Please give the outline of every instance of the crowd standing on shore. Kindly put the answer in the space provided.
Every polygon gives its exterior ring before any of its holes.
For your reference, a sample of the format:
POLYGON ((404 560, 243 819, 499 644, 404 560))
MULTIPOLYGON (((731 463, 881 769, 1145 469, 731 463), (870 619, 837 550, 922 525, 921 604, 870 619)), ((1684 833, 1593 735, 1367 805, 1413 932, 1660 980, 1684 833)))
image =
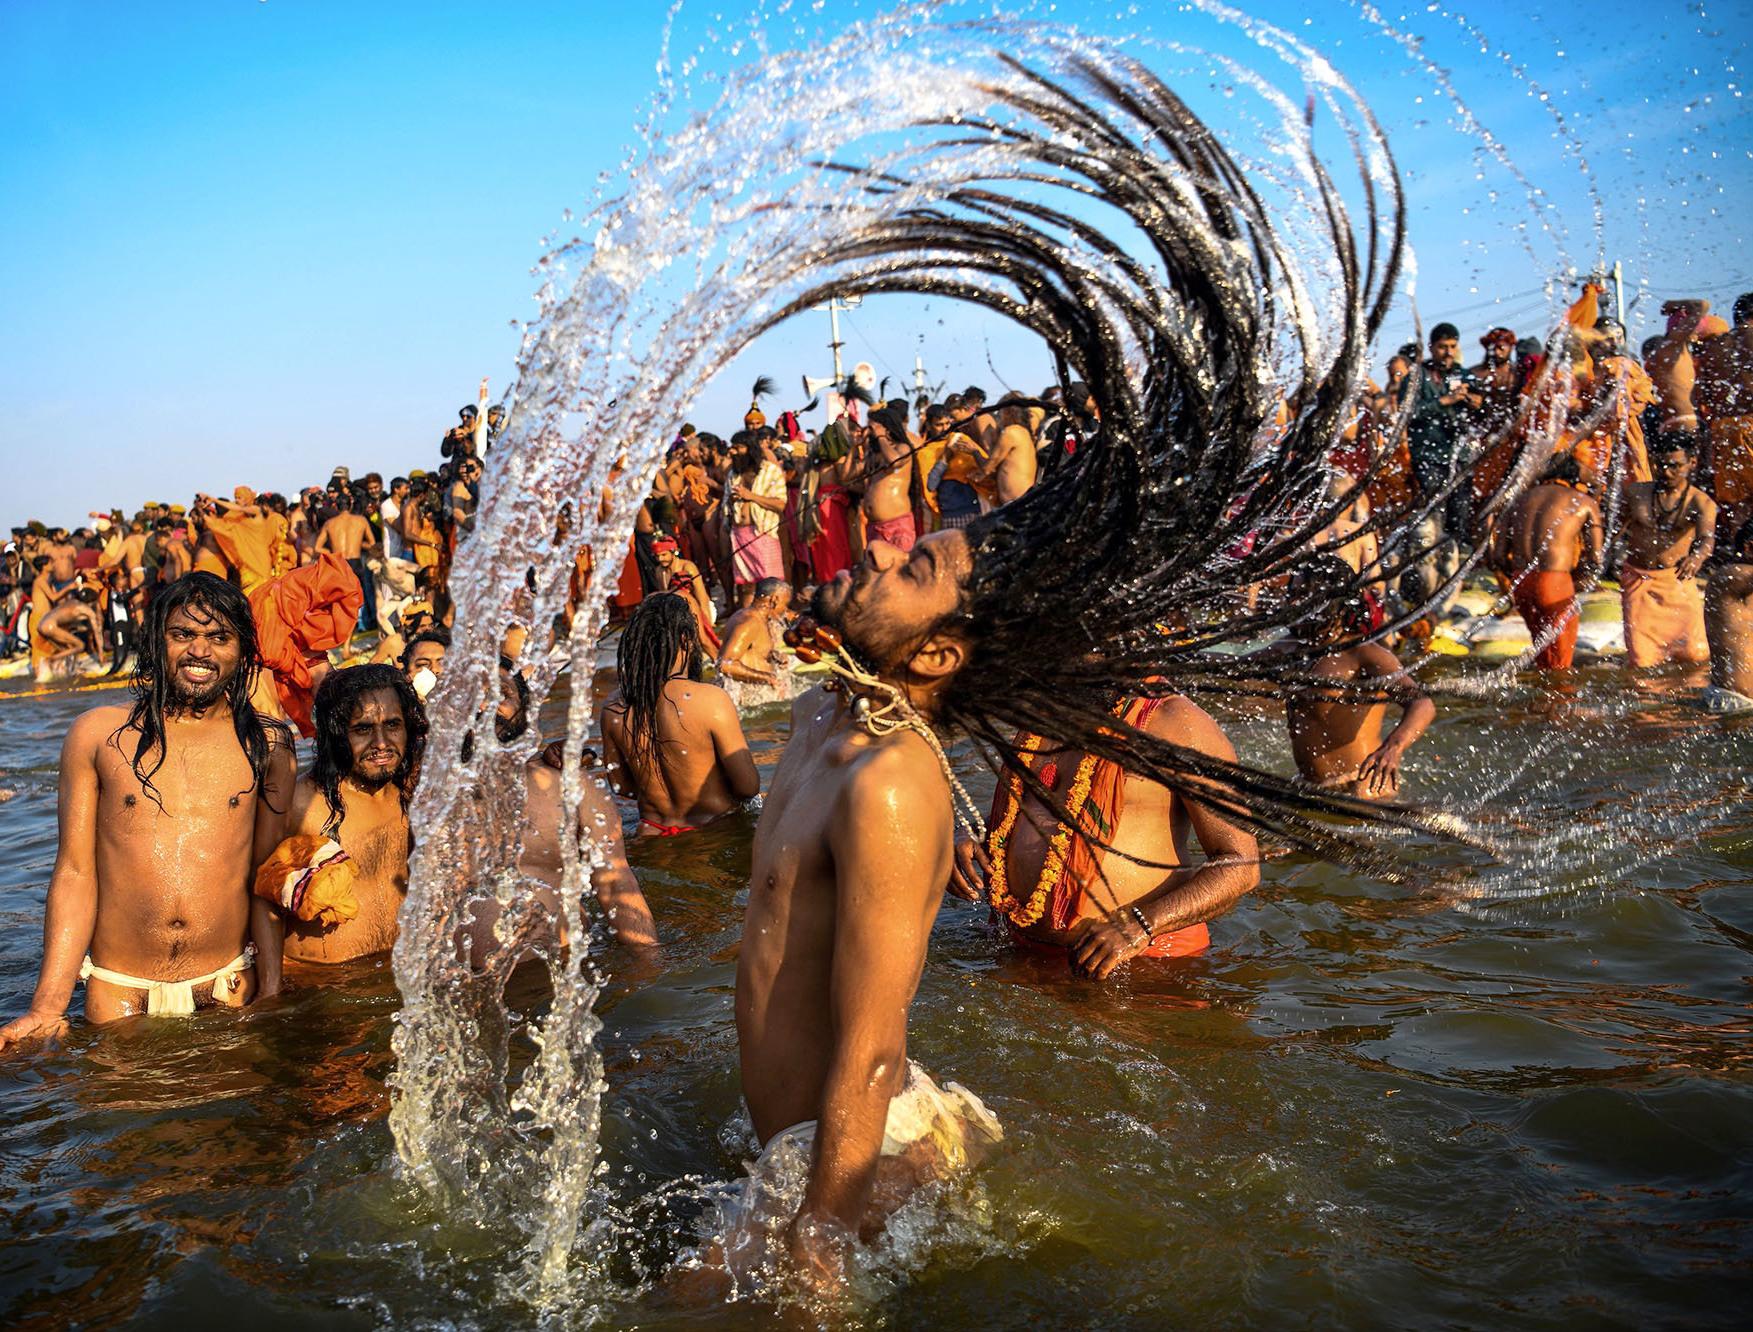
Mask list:
MULTIPOLYGON (((805 430, 806 406, 767 420, 765 379, 729 438, 681 426, 617 559, 581 548, 557 640, 588 598, 607 600, 621 627, 617 686, 598 715, 601 785, 589 783, 574 828, 563 828, 557 747, 529 763, 523 866, 544 891, 542 911, 509 927, 490 898, 465 913, 457 945, 469 958, 567 945, 558 909, 564 836, 590 847, 591 886, 620 945, 653 948, 662 931, 628 863, 613 797, 636 806, 640 836, 682 837, 761 791, 737 709, 789 696, 794 665, 825 663, 830 681, 793 701, 792 738, 756 829, 737 1004, 745 1093, 764 1154, 799 1148, 812 1158, 811 1192, 786 1241, 804 1269, 832 1276, 852 1235, 868 1234, 900 1187, 978 1158, 1002 1133, 976 1097, 905 1060, 906 1013, 943 891, 988 906, 1010 940, 1098 981, 1141 959, 1183 958, 1211 947, 1210 924, 1260 881, 1258 832, 1238 795, 1192 794, 1024 731, 980 831, 955 828, 954 781, 929 723, 953 698, 976 631, 951 630, 977 525, 1101 443, 1102 412, 1088 387, 879 401, 853 380, 835 388, 826 425, 805 430), (856 984, 836 984, 848 938, 862 938, 856 984)), ((408 818, 454 619, 448 573, 475 528, 483 466, 504 422, 483 384, 427 473, 335 472, 292 497, 249 490, 92 514, 85 525, 16 527, 0 561, 5 647, 44 681, 80 670, 131 670, 132 703, 87 711, 67 735, 61 769, 61 846, 46 902, 44 961, 30 1012, 0 1028, 0 1050, 57 1035, 81 978, 88 1021, 246 1003, 279 990, 291 973, 386 951, 394 941, 413 840, 408 818), (295 734, 310 740, 308 771, 298 773, 295 734)), ((1285 585, 1328 611, 1297 625, 1282 645, 1310 662, 1308 688, 1284 696, 1288 742, 1301 782, 1355 801, 1393 800, 1407 754, 1437 713, 1409 664, 1433 626, 1399 613, 1472 569, 1528 624, 1528 667, 1560 673, 1573 664, 1581 595, 1608 575, 1618 579, 1628 666, 1710 666, 1699 698, 1713 712, 1753 711, 1753 293, 1734 300, 1730 325, 1699 299, 1666 305, 1667 330, 1633 355, 1591 285, 1546 342, 1486 329, 1469 368, 1454 324, 1399 349, 1332 443, 1329 498, 1339 516, 1285 585), (1512 503, 1490 502, 1532 438, 1542 446, 1512 503), (1379 580, 1384 540, 1420 543, 1405 573, 1379 580)), ((1236 757, 1217 722, 1188 697, 1152 695, 1143 680, 1111 712, 1140 733, 1223 768, 1236 757)), ((475 726, 510 744, 532 725, 519 642, 506 642, 497 709, 475 726)))

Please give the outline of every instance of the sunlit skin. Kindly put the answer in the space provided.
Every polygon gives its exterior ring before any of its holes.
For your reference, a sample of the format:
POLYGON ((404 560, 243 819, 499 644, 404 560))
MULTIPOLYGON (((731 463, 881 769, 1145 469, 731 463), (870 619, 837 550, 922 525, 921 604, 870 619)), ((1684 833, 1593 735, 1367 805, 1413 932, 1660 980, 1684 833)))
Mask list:
POLYGON ((1599 569, 1602 552, 1602 517, 1595 499, 1579 487, 1548 480, 1537 484, 1521 494, 1495 526, 1488 557, 1492 566, 1513 579, 1525 571, 1574 573, 1580 568, 1590 573, 1599 569))
POLYGON ((1695 464, 1691 456, 1681 449, 1659 450, 1651 454, 1653 481, 1627 486, 1623 534, 1626 563, 1648 571, 1673 568, 1681 579, 1695 579, 1713 549, 1717 509, 1711 497, 1692 483, 1695 464))
POLYGON ((759 777, 735 708, 729 696, 715 685, 687 680, 684 657, 678 653, 657 712, 658 761, 635 755, 628 734, 627 714, 618 691, 610 696, 599 714, 598 723, 615 790, 636 800, 643 822, 660 827, 699 827, 759 793, 759 777))
POLYGON ((1698 419, 1693 397, 1696 373, 1693 345, 1699 323, 1709 311, 1709 301, 1675 301, 1663 305, 1663 313, 1669 317, 1670 327, 1645 359, 1645 369, 1653 382, 1655 397, 1660 413, 1659 430, 1696 430, 1698 419))
POLYGON ((442 676, 447 648, 443 643, 427 640, 416 644, 405 660, 405 671, 411 679, 422 670, 427 670, 438 676, 442 676))
POLYGON ((1718 688, 1732 691, 1753 700, 1753 525, 1749 526, 1748 539, 1744 546, 1720 557, 1712 567, 1705 597, 1705 610, 1710 658, 1710 683, 1718 688))
MULTIPOLYGON (((1073 971, 1104 981, 1161 935, 1222 916, 1260 880, 1256 839, 1208 805, 1186 799, 1147 779, 1130 775, 1124 780, 1122 816, 1100 865, 1106 882, 1087 884, 1079 912, 1067 929, 1057 929, 1045 918, 1024 931, 1033 941, 1065 948, 1073 971), (1203 863, 1188 865, 1194 837, 1204 855, 1203 863), (1126 910, 1134 906, 1148 922, 1148 932, 1126 910)), ((1005 849, 1006 880, 1015 895, 1026 897, 1038 882, 1059 821, 1039 799, 1027 793, 1005 849)), ((1174 697, 1155 710, 1144 729, 1167 743, 1234 762, 1234 749, 1212 718, 1185 697, 1174 697)), ((991 864, 981 843, 959 840, 950 891, 967 901, 986 901, 991 864)), ((1083 755, 1074 751, 1042 751, 1035 770, 1054 764, 1053 791, 1062 803, 1069 797, 1083 755)), ((997 799, 989 823, 999 815, 997 799)))
POLYGON ((910 480, 912 473, 910 444, 907 439, 893 439, 881 421, 873 419, 868 429, 865 464, 868 473, 862 504, 867 521, 874 523, 893 519, 911 513, 910 480))
MULTIPOLYGON (((749 898, 738 962, 736 1009, 743 1089, 756 1134, 764 1144, 790 1125, 818 1120, 815 1155, 802 1207, 789 1230, 792 1254, 808 1278, 831 1287, 839 1281, 850 1237, 879 1229, 899 1192, 883 1185, 915 1180, 934 1163, 880 1154, 889 1103, 904 1083, 907 1059, 907 1017, 953 860, 950 791, 928 742, 908 729, 877 738, 854 723, 846 694, 815 689, 793 703, 791 737, 773 778, 754 837, 749 898)), ((881 540, 870 543, 861 562, 818 593, 816 609, 925 716, 967 656, 963 640, 933 627, 955 607, 972 562, 964 533, 950 529, 925 537, 906 555, 881 540)))
MULTIPOLYGON (((252 937, 263 947, 266 910, 258 912, 248 890, 254 869, 277 845, 293 782, 293 754, 270 729, 271 757, 267 779, 258 790, 223 691, 239 667, 239 642, 229 624, 196 606, 173 611, 166 625, 167 676, 180 700, 165 718, 165 757, 152 779, 159 801, 146 791, 128 763, 140 736, 126 727, 128 708, 106 705, 77 718, 62 747, 59 792, 59 845, 46 903, 43 960, 29 1014, 0 1029, 0 1048, 60 1031, 83 958, 89 952, 95 965, 146 979, 173 980, 206 974, 237 958, 252 937)), ((88 980, 85 1005, 87 1019, 99 1024, 145 1011, 146 991, 88 980)), ((241 987, 220 1001, 236 1006, 274 988, 267 979, 245 971, 241 987)), ((212 1002, 210 985, 195 990, 197 1005, 212 1002)))
POLYGON ((347 730, 353 768, 339 785, 345 813, 338 832, 324 834, 331 810, 319 787, 308 775, 298 779, 286 835, 333 836, 347 853, 359 875, 354 886, 360 912, 353 919, 330 925, 304 921, 275 913, 275 924, 284 929, 284 957, 295 962, 335 963, 388 950, 395 942, 398 915, 408 880, 409 826, 395 778, 408 747, 408 730, 397 692, 380 688, 360 696, 347 730))
POLYGON ((1036 428, 1043 415, 1039 410, 1016 407, 1001 407, 997 417, 999 426, 990 455, 983 460, 973 482, 977 490, 986 495, 996 508, 1020 497, 1033 487, 1037 474, 1036 428))
POLYGON ((778 638, 791 597, 791 590, 788 584, 775 594, 756 597, 749 607, 734 614, 723 626, 723 646, 715 664, 721 676, 752 683, 777 685, 786 660, 778 638))
MULTIPOLYGON (((598 864, 589 874, 589 882, 618 942, 635 947, 655 947, 658 941, 653 917, 626 857, 619 814, 602 782, 586 773, 575 825, 581 857, 589 861, 593 846, 598 864)), ((522 856, 518 868, 541 883, 534 894, 541 908, 517 942, 520 953, 545 942, 569 943, 559 895, 563 874, 563 853, 559 835, 562 806, 562 774, 538 756, 527 765, 522 856)), ((472 901, 461 937, 466 956, 473 966, 481 969, 505 942, 494 937, 501 913, 497 898, 472 901)))

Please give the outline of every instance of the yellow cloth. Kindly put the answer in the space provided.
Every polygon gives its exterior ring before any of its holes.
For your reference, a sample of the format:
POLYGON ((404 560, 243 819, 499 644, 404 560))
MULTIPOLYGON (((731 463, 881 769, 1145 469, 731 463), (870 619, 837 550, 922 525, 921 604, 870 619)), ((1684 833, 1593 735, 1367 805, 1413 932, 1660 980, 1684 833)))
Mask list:
POLYGON ((1621 568, 1621 590, 1626 651, 1629 664, 1635 667, 1655 666, 1668 661, 1695 663, 1709 660, 1702 595, 1695 580, 1680 580, 1674 569, 1646 570, 1625 563, 1621 568))
POLYGON ((1723 416, 1712 420, 1709 425, 1715 497, 1719 504, 1737 504, 1753 496, 1753 415, 1723 416))
POLYGON ((299 833, 284 840, 257 872, 254 887, 255 895, 271 902, 298 920, 333 925, 355 918, 359 912, 355 887, 358 872, 345 851, 332 839, 299 833))
POLYGON ((148 991, 147 1013, 151 1015, 182 1016, 194 1013, 196 1009, 193 993, 195 987, 212 982, 214 999, 232 996, 240 986, 242 973, 253 969, 254 945, 248 945, 243 952, 224 966, 205 975, 178 981, 161 981, 135 977, 94 965, 89 956, 84 959, 79 974, 81 980, 96 979, 121 987, 148 991))

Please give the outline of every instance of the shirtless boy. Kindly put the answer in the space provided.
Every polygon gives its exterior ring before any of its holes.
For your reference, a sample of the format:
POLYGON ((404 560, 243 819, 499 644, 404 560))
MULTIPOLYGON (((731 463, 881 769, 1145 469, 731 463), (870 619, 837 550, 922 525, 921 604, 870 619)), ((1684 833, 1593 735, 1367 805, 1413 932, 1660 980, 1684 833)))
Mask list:
POLYGON ((733 703, 722 689, 703 682, 697 622, 686 601, 676 595, 658 594, 641 601, 624 629, 618 652, 619 686, 599 713, 598 724, 615 788, 638 802, 641 835, 673 836, 694 830, 759 793, 759 777, 733 703))
MULTIPOLYGON (((251 901, 249 885, 254 868, 273 850, 291 794, 294 763, 290 737, 247 707, 257 659, 254 626, 241 591, 210 575, 191 574, 162 590, 149 609, 134 674, 135 703, 95 708, 75 720, 62 749, 59 804, 60 839, 45 910, 43 960, 29 1013, 0 1029, 0 1048, 61 1032, 75 982, 86 977, 86 1017, 97 1024, 138 1013, 187 1013, 211 1004, 242 1006, 258 993, 248 940, 263 943, 268 911, 251 901)), ((275 975, 262 977, 261 993, 273 993, 275 975)))
POLYGON ((739 681, 772 686, 780 684, 779 673, 785 669, 786 657, 780 642, 780 633, 790 604, 792 588, 780 578, 765 578, 755 585, 753 600, 750 605, 731 616, 724 626, 724 642, 715 663, 720 676, 739 681))
POLYGON ((1667 661, 1695 664, 1708 660, 1702 596, 1695 580, 1713 550, 1717 511, 1713 499, 1691 483, 1695 460, 1691 435, 1663 432, 1654 439, 1649 453, 1654 481, 1627 486, 1624 529, 1624 559, 1620 572, 1627 662, 1634 668, 1655 666, 1667 661))
POLYGON ((1602 519, 1598 504, 1583 485, 1579 465, 1568 452, 1553 460, 1538 483, 1519 496, 1495 526, 1488 556, 1491 566, 1511 581, 1511 596, 1539 651, 1534 662, 1540 670, 1565 670, 1572 665, 1579 621, 1575 577, 1580 569, 1586 578, 1598 574, 1602 556, 1602 519))
POLYGON ((275 912, 271 939, 262 959, 264 975, 278 974, 280 955, 277 936, 284 929, 284 957, 298 962, 335 963, 388 950, 395 942, 398 915, 407 885, 410 842, 406 811, 426 742, 428 721, 408 679, 391 665, 363 665, 329 673, 315 695, 316 753, 311 773, 297 780, 286 835, 330 839, 340 844, 356 873, 353 888, 359 911, 353 918, 335 923, 306 921, 275 912))
POLYGON ((1313 784, 1367 799, 1391 798, 1399 792, 1401 758, 1435 718, 1435 706, 1390 650, 1375 641, 1340 647, 1341 642, 1356 637, 1365 611, 1359 598, 1345 594, 1354 574, 1337 556, 1314 556, 1293 575, 1291 595, 1334 608, 1331 614, 1299 626, 1294 633, 1299 646, 1319 652, 1309 667, 1310 684, 1286 695, 1285 708, 1295 762, 1301 777, 1313 784), (1381 732, 1390 701, 1401 708, 1401 719, 1385 740, 1381 732))

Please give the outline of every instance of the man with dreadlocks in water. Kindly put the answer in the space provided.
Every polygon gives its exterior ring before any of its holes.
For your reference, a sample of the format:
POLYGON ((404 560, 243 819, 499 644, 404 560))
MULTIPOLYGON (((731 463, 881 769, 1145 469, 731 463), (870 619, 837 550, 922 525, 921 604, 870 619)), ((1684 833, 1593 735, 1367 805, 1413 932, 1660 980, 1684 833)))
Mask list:
POLYGON ((407 811, 426 745, 428 724, 423 705, 407 675, 392 665, 355 666, 326 675, 314 698, 315 756, 311 772, 298 780, 283 842, 256 882, 256 892, 276 903, 271 939, 262 961, 265 974, 277 974, 281 958, 280 935, 284 929, 284 956, 296 962, 337 963, 388 950, 395 942, 399 911, 406 892, 411 844, 407 811), (344 874, 344 889, 324 891, 344 874))
POLYGON ((254 868, 273 849, 291 794, 294 764, 290 735, 249 706, 258 653, 249 605, 234 585, 208 573, 191 573, 166 586, 150 603, 140 638, 132 706, 99 706, 76 719, 62 747, 59 794, 60 841, 46 902, 43 958, 30 1011, 0 1029, 0 1049, 61 1032, 75 982, 86 979, 85 1016, 97 1024, 140 1013, 185 1014, 208 1005, 239 1006, 276 989, 277 971, 257 984, 251 957, 264 942, 267 906, 252 903, 249 885, 254 868))
POLYGON ((619 685, 600 710, 598 725, 615 790, 636 800, 640 815, 640 835, 670 837, 690 832, 759 794, 759 777, 734 704, 722 688, 704 682, 698 622, 687 601, 674 593, 659 593, 642 600, 623 631, 617 658, 619 685))

